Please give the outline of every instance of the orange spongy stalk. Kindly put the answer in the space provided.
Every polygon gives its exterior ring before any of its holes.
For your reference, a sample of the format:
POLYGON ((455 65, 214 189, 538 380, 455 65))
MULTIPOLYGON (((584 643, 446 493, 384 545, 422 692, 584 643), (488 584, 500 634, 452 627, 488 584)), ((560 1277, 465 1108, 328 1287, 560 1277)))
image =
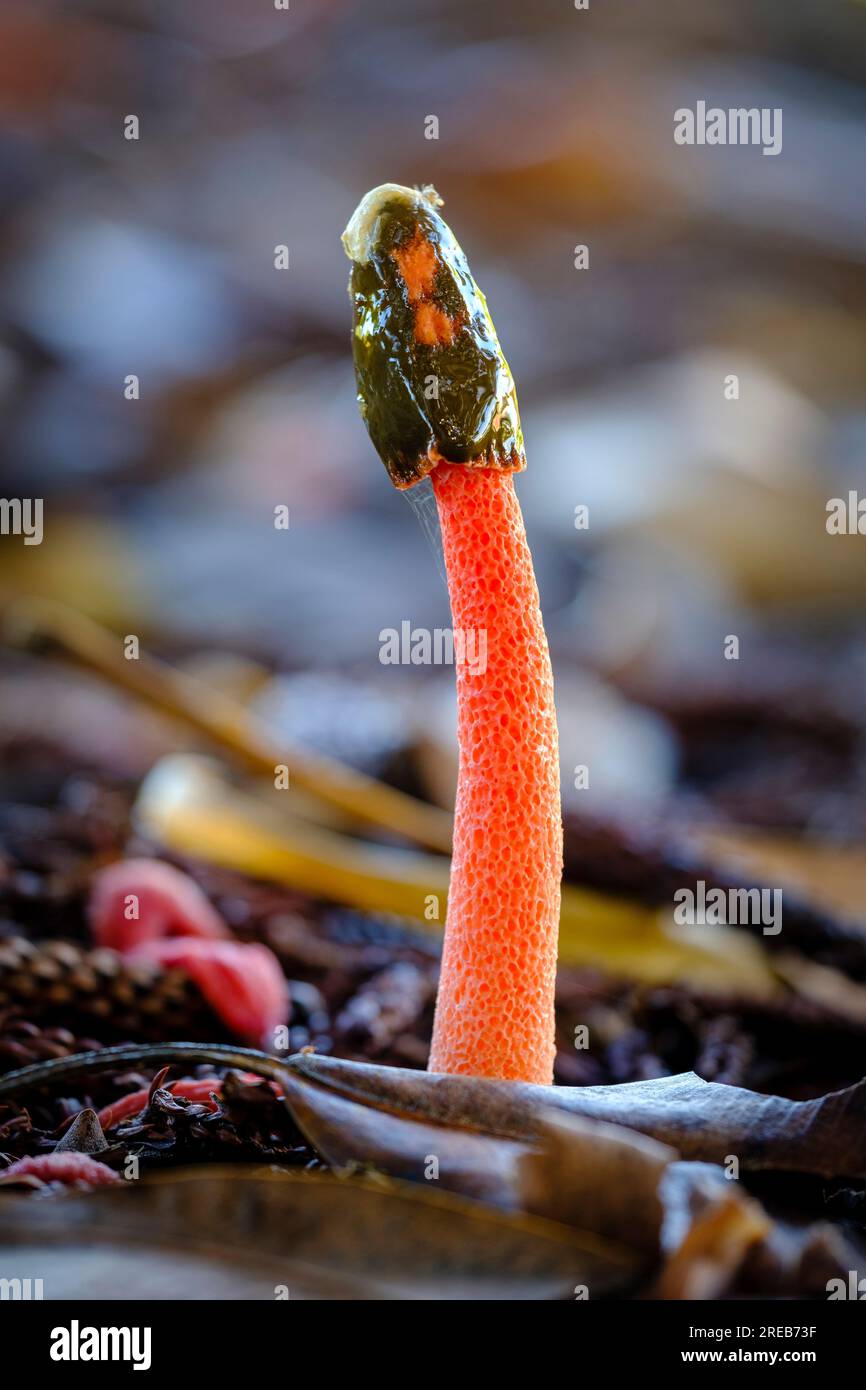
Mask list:
POLYGON ((550 1085, 554 1058, 554 999, 562 859, 562 832, 557 731, 551 666, 530 552, 512 476, 493 469, 478 470, 442 463, 431 473, 441 525, 457 652, 461 642, 472 657, 456 663, 460 763, 447 923, 429 1070, 550 1085))

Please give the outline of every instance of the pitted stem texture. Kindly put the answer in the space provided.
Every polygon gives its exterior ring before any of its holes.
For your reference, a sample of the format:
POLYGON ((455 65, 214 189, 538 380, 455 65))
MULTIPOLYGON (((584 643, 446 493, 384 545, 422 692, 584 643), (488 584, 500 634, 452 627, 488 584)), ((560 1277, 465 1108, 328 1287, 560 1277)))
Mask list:
POLYGON ((554 999, 562 858, 562 828, 557 731, 551 666, 534 571, 512 475, 440 463, 431 476, 439 510, 454 629, 472 660, 456 660, 460 762, 450 889, 441 978, 429 1067, 430 1071, 551 1084, 554 1058, 554 999))

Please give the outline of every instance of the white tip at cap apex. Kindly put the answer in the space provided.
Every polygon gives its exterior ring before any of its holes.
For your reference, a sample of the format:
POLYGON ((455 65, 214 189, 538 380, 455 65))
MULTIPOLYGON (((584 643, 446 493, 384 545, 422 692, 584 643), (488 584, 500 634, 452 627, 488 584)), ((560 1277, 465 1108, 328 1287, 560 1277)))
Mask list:
POLYGON ((380 212, 384 205, 398 201, 410 207, 423 203, 435 208, 442 205, 442 200, 430 184, 419 189, 393 183, 385 183, 369 191, 361 200, 354 212, 342 236, 343 245, 349 260, 359 264, 367 264, 371 258, 374 228, 380 212))

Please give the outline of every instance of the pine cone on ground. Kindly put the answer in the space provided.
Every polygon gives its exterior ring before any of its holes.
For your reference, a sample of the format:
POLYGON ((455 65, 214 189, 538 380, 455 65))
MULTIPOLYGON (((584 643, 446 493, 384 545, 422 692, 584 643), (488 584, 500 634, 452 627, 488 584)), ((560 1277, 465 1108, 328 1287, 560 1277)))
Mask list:
MULTIPOLYGON (((0 1011, 12 1010, 29 1020, 95 1031, 101 1040, 120 1038, 133 1041, 180 1039, 216 1041, 226 1039, 226 1029, 207 1004, 194 982, 181 970, 146 961, 129 962, 108 949, 86 949, 67 941, 30 941, 20 936, 0 940, 0 1011)), ((52 1027, 41 1038, 49 1042, 52 1027)))
POLYGON ((60 1027, 40 1027, 22 1014, 20 1010, 14 1008, 0 1012, 0 1074, 43 1061, 101 1048, 102 1044, 93 1038, 77 1035, 68 1029, 60 1027))

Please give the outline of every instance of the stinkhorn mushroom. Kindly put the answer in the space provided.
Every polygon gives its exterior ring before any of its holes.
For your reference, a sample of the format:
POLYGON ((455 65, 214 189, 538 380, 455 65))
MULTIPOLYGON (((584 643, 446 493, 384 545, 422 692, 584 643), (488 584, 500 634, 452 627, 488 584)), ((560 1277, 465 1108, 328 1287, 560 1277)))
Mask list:
POLYGON ((439 214, 436 191, 385 184, 364 196, 342 238, 352 264, 353 344, 360 409, 373 442, 397 488, 409 488, 430 475, 437 502, 455 635, 455 649, 485 650, 485 661, 456 661, 459 769, 449 903, 430 1061, 430 1070, 550 1084, 554 1057, 554 998, 562 858, 558 745, 551 667, 532 563, 512 476, 526 465, 514 384, 487 309, 455 237, 439 214))

